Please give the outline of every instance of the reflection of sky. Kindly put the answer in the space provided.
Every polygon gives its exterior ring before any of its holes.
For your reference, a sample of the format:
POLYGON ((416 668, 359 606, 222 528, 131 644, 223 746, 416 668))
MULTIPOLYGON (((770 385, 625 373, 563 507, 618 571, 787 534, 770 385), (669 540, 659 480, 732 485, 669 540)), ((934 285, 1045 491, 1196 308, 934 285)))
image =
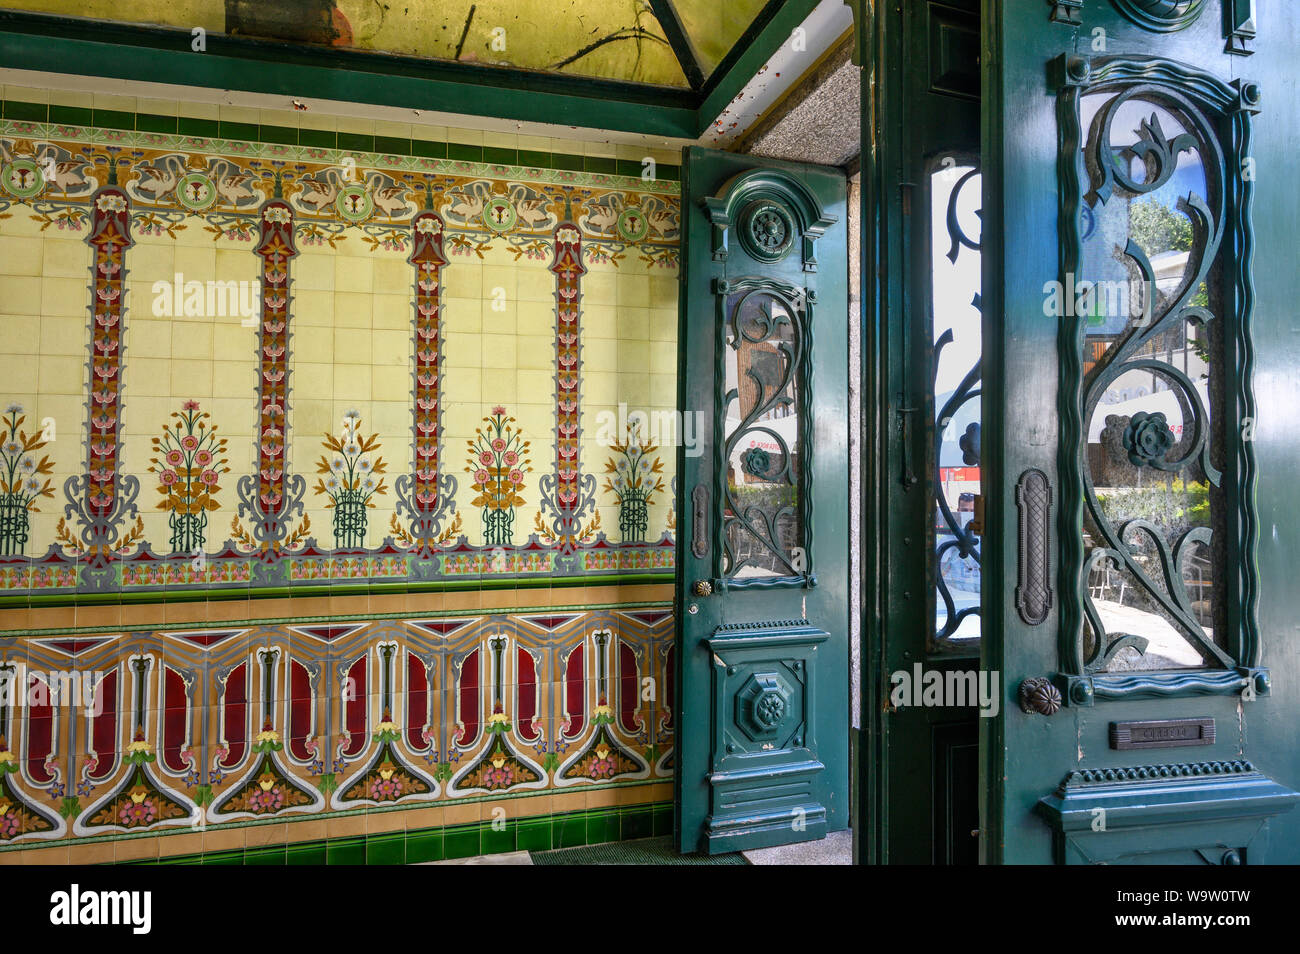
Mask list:
MULTIPOLYGON (((1083 255, 1082 281, 1103 281, 1127 283, 1131 277, 1127 267, 1128 259, 1120 253, 1129 237, 1130 206, 1136 204, 1159 203, 1183 221, 1190 221, 1185 213, 1178 209, 1178 202, 1193 193, 1208 203, 1206 179, 1199 153, 1184 152, 1179 154, 1175 172, 1165 184, 1150 193, 1132 196, 1115 183, 1116 191, 1109 202, 1096 204, 1084 218, 1085 236, 1083 255)), ((1089 334, 1112 335, 1123 332, 1131 316, 1107 314, 1090 321, 1089 334)), ((1130 176, 1140 182, 1145 176, 1145 166, 1134 158, 1130 176)), ((1169 249, 1143 247, 1149 258, 1158 266, 1157 258, 1169 249)), ((1137 311, 1141 299, 1135 296, 1130 303, 1130 310, 1137 311)), ((1173 120, 1162 123, 1167 136, 1173 120)), ((1099 295, 1098 304, 1105 298, 1099 295)))
MULTIPOLYGON (((1207 189, 1203 166, 1199 154, 1192 152, 1179 153, 1176 169, 1168 181, 1158 189, 1133 198, 1133 203, 1158 202, 1179 215, 1186 215, 1178 210, 1178 202, 1193 192, 1208 203, 1207 189)), ((1145 165, 1134 157, 1129 177, 1140 183, 1145 177, 1145 165)), ((1146 251, 1153 254, 1162 250, 1151 249, 1146 251)))

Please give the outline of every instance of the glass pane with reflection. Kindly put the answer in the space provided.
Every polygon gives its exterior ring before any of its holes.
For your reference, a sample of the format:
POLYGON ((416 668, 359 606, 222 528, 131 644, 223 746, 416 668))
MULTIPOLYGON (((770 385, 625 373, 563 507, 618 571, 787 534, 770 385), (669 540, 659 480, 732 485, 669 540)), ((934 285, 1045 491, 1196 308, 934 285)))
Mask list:
POLYGON ((976 640, 980 635, 980 541, 973 524, 976 498, 981 492, 980 460, 982 331, 980 305, 980 240, 981 176, 975 165, 948 157, 938 162, 930 174, 932 345, 932 398, 935 415, 932 482, 934 498, 933 557, 936 644, 976 640))
POLYGON ((1083 255, 1075 301, 1084 320, 1084 409, 1087 428, 1085 526, 1087 569, 1085 656, 1091 671, 1110 672, 1219 666, 1229 661, 1223 650, 1222 471, 1222 329, 1214 232, 1223 215, 1223 196, 1205 170, 1202 139, 1194 123, 1173 104, 1126 94, 1093 94, 1081 103, 1091 188, 1083 210, 1083 255))
POLYGON ((730 295, 726 301, 724 434, 727 466, 724 508, 724 573, 735 578, 799 576, 803 569, 802 522, 799 500, 801 435, 799 373, 802 362, 801 312, 794 299, 767 287, 753 287, 730 295))

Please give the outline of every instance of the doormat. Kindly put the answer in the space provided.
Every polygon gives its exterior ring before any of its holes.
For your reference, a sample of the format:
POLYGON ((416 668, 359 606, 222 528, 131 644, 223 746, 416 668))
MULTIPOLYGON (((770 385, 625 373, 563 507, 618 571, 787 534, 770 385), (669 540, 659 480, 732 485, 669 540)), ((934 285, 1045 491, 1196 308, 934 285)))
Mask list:
POLYGON ((564 849, 530 852, 534 865, 747 865, 748 863, 739 852, 709 856, 700 854, 681 855, 674 849, 671 836, 608 843, 564 849))

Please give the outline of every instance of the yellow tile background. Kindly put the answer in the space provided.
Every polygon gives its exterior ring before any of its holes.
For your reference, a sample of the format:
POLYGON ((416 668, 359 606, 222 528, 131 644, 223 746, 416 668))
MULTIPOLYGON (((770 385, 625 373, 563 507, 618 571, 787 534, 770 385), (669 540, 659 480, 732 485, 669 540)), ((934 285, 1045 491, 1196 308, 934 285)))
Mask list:
POLYGON ((15 206, 16 214, 0 222, 0 333, 0 407, 16 402, 24 408, 26 420, 21 428, 28 433, 52 429, 53 438, 35 456, 49 456, 55 466, 50 477, 55 496, 38 501, 39 511, 31 515, 30 540, 25 552, 43 551, 53 539, 64 502, 62 491, 66 478, 83 470, 84 410, 88 337, 89 273, 92 251, 76 233, 41 231, 40 224, 15 206))
POLYGON ((244 327, 240 315, 202 316, 169 315, 165 303, 155 316, 155 282, 167 282, 168 292, 180 274, 182 282, 236 281, 258 283, 260 261, 251 253, 252 243, 219 236, 215 242, 202 217, 185 218, 175 237, 137 234, 135 246, 127 253, 128 279, 123 387, 123 468, 140 479, 139 509, 145 525, 145 538, 159 554, 171 553, 167 512, 157 509, 158 483, 149 469, 154 455, 152 443, 188 400, 196 400, 228 444, 224 455, 231 472, 222 476, 217 496, 222 508, 210 514, 205 548, 213 553, 231 536, 230 523, 237 510, 236 485, 238 478, 252 470, 258 416, 255 402, 257 327, 244 327))
MULTIPOLYGON (((333 547, 332 512, 315 487, 324 431, 338 433, 345 411, 360 411, 364 434, 378 432, 387 488, 370 514, 366 544, 375 548, 390 532, 395 477, 410 471, 412 270, 405 252, 371 248, 350 228, 335 246, 300 244, 293 266, 289 470, 307 479, 305 510, 318 543, 333 547)), ((252 471, 256 430, 256 328, 242 326, 240 319, 153 315, 155 281, 257 281, 260 269, 253 242, 213 235, 202 217, 190 216, 170 236, 137 234, 128 256, 123 466, 140 479, 145 538, 158 553, 170 552, 170 534, 150 467, 152 441, 186 400, 197 400, 227 441, 228 467, 208 529, 208 550, 217 550, 229 535, 239 477, 252 471)), ((531 471, 514 527, 514 543, 526 543, 539 509, 539 479, 553 468, 555 281, 545 260, 520 257, 499 238, 480 255, 449 255, 442 287, 444 471, 456 475, 463 531, 472 543, 483 543, 482 524, 466 468, 467 443, 495 405, 505 406, 530 444, 531 471)), ((24 404, 30 428, 46 416, 55 420, 57 440, 44 451, 55 459, 56 499, 42 502, 26 553, 44 554, 63 509, 62 482, 83 468, 90 253, 83 233, 54 232, 21 213, 0 221, 0 401, 24 404)), ((621 540, 614 496, 601 488, 611 451, 599 441, 601 412, 672 413, 676 398, 677 273, 648 266, 633 249, 615 263, 589 263, 583 282, 583 471, 595 475, 602 528, 612 541, 621 540)), ((647 540, 657 540, 668 526, 675 448, 660 448, 665 489, 652 504, 647 540)), ((182 114, 217 110, 223 117, 230 109, 178 103, 182 114)), ((550 148, 581 155, 585 144, 554 142, 550 148)))

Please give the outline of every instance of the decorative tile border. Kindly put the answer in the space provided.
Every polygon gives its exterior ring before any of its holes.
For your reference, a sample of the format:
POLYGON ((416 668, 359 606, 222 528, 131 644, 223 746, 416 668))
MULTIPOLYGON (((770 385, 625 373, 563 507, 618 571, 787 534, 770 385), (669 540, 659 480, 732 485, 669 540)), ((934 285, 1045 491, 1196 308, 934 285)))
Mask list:
POLYGON ((259 626, 245 623, 25 638, 0 649, 0 670, 18 686, 0 712, 5 758, 0 758, 0 852, 52 843, 79 844, 110 838, 220 830, 258 822, 337 817, 348 812, 449 807, 502 796, 511 800, 671 779, 670 691, 674 627, 670 608, 561 611, 541 608, 516 614, 464 613, 363 620, 288 621, 259 626), (83 694, 72 700, 51 695, 51 673, 75 674, 75 690, 94 687, 94 709, 83 694))
POLYGON ((372 165, 386 161, 394 168, 416 168, 433 172, 462 172, 470 165, 484 165, 504 174, 555 172, 562 175, 557 180, 583 185, 629 186, 633 180, 643 189, 675 192, 681 169, 678 165, 656 163, 656 179, 644 181, 641 161, 443 142, 286 127, 9 101, 0 104, 6 131, 15 131, 8 123, 20 123, 32 134, 57 138, 68 132, 91 126, 102 131, 101 139, 126 146, 146 146, 156 148, 193 148, 200 143, 215 153, 237 149, 246 155, 267 156, 289 160, 318 159, 333 152, 351 155, 372 165))

